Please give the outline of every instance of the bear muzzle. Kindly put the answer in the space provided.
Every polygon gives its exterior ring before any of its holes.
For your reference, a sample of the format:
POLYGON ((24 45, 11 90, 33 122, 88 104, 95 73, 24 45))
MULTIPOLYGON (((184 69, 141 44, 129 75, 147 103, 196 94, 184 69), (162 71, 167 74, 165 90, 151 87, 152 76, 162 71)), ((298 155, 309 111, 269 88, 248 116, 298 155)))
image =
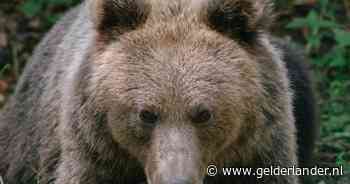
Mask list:
POLYGON ((201 154, 199 150, 198 141, 194 131, 193 131, 192 127, 158 127, 154 132, 151 145, 151 151, 148 155, 145 167, 146 177, 147 175, 148 184, 202 184, 203 182, 204 176, 201 165, 201 154))

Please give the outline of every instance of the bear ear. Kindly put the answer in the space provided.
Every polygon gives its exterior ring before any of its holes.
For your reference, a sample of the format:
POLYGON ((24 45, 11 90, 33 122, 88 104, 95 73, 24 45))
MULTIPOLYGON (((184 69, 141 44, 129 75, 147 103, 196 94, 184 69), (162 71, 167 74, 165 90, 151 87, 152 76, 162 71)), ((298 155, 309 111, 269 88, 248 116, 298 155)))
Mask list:
POLYGON ((272 23, 274 18, 272 11, 273 7, 270 0, 210 0, 205 10, 205 20, 209 26, 211 28, 221 33, 245 43, 251 43, 255 41, 260 32, 267 31, 272 23))
POLYGON ((146 21, 148 15, 150 10, 150 5, 146 4, 144 0, 92 0, 90 5, 91 9, 92 19, 96 30, 100 33, 109 35, 114 33, 119 34, 136 29, 139 26, 146 21))

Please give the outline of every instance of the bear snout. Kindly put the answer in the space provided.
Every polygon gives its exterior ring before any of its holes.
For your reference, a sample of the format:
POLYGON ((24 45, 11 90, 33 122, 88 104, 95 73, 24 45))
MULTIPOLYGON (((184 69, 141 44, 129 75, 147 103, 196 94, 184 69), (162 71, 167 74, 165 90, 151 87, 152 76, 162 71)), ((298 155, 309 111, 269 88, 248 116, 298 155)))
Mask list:
POLYGON ((177 127, 161 126, 156 128, 153 136, 150 150, 152 150, 149 154, 145 166, 145 170, 148 182, 148 184, 202 184, 204 177, 201 166, 201 153, 198 147, 198 141, 193 130, 189 127, 177 127))

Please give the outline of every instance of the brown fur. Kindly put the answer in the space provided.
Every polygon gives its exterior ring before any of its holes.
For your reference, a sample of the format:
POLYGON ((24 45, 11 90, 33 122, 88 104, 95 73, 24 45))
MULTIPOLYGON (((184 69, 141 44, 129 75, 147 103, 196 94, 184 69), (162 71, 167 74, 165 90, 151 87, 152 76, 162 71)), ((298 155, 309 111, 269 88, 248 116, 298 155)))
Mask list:
POLYGON ((223 4, 211 0, 173 1, 151 0, 100 0, 86 2, 68 14, 48 35, 37 49, 31 63, 26 69, 14 95, 1 114, 0 135, 0 165, 0 174, 4 176, 6 183, 26 183, 35 177, 42 183, 68 184, 125 183, 137 183, 146 181, 150 184, 221 183, 256 183, 297 184, 299 179, 294 176, 266 176, 258 181, 253 177, 205 177, 205 169, 210 164, 215 164, 219 167, 268 167, 272 165, 286 167, 297 165, 295 128, 292 105, 292 91, 289 86, 285 64, 281 59, 280 52, 271 43, 267 25, 271 22, 270 3, 266 1, 236 0, 222 0, 223 4), (203 123, 195 123, 191 117, 196 109, 206 109, 212 117, 203 123), (139 114, 144 110, 157 113, 160 118, 153 124, 146 124, 140 120, 139 114))

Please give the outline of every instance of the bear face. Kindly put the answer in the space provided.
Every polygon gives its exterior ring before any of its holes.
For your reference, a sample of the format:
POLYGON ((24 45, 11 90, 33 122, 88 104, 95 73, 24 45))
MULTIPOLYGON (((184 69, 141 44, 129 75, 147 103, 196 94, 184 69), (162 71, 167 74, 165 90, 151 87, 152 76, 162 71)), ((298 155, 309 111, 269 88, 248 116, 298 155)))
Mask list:
MULTIPOLYGON (((259 19, 266 16, 266 3, 250 1, 227 0, 220 3, 212 1, 178 1, 164 3, 156 1, 148 5, 141 1, 130 1, 133 5, 125 6, 128 11, 130 7, 138 9, 142 14, 126 12, 129 21, 108 20, 110 13, 99 14, 97 26, 97 48, 92 60, 91 88, 98 110, 106 114, 106 122, 114 142, 136 158, 144 167, 149 183, 168 183, 175 179, 181 178, 192 183, 201 183, 205 175, 205 168, 211 163, 225 165, 227 160, 231 162, 240 162, 246 151, 255 152, 259 149, 258 140, 264 137, 270 142, 272 132, 267 125, 267 118, 279 122, 276 114, 290 111, 288 103, 289 96, 287 83, 273 77, 284 78, 283 69, 277 56, 266 42, 265 27, 259 19), (231 153, 224 157, 220 157, 225 150, 231 153), (280 98, 286 98, 282 104, 280 98), (273 109, 270 104, 277 104, 273 109)), ((123 6, 116 16, 124 16, 120 11, 124 11, 123 6)), ((96 12, 114 11, 103 8, 96 12)))
MULTIPOLYGON (((164 144, 169 144, 173 141, 182 147, 184 143, 193 141, 191 148, 200 152, 194 153, 186 153, 200 155, 201 162, 207 163, 214 158, 221 151, 236 141, 239 136, 240 128, 254 122, 246 122, 248 118, 258 118, 256 117, 247 117, 243 115, 252 115, 263 98, 261 94, 263 90, 255 60, 235 42, 209 30, 195 30, 182 34, 183 38, 176 37, 167 31, 161 36, 153 37, 156 31, 166 31, 162 29, 153 31, 146 30, 146 34, 141 30, 130 33, 145 36, 138 40, 130 40, 135 35, 125 35, 125 41, 122 35, 119 42, 111 45, 96 61, 96 79, 98 98, 108 113, 108 122, 115 141, 142 160, 146 160, 147 154, 153 155, 142 150, 152 150, 156 153, 163 152, 159 150, 162 144, 153 149, 149 146, 162 143, 156 141, 165 141, 164 144), (163 139, 174 134, 181 140, 168 140, 163 139), (171 44, 167 39, 172 37, 178 39, 171 44), (218 150, 217 154, 211 150, 218 150), (142 44, 142 49, 138 47, 142 44)), ((171 154, 167 150, 165 154, 171 154)))

